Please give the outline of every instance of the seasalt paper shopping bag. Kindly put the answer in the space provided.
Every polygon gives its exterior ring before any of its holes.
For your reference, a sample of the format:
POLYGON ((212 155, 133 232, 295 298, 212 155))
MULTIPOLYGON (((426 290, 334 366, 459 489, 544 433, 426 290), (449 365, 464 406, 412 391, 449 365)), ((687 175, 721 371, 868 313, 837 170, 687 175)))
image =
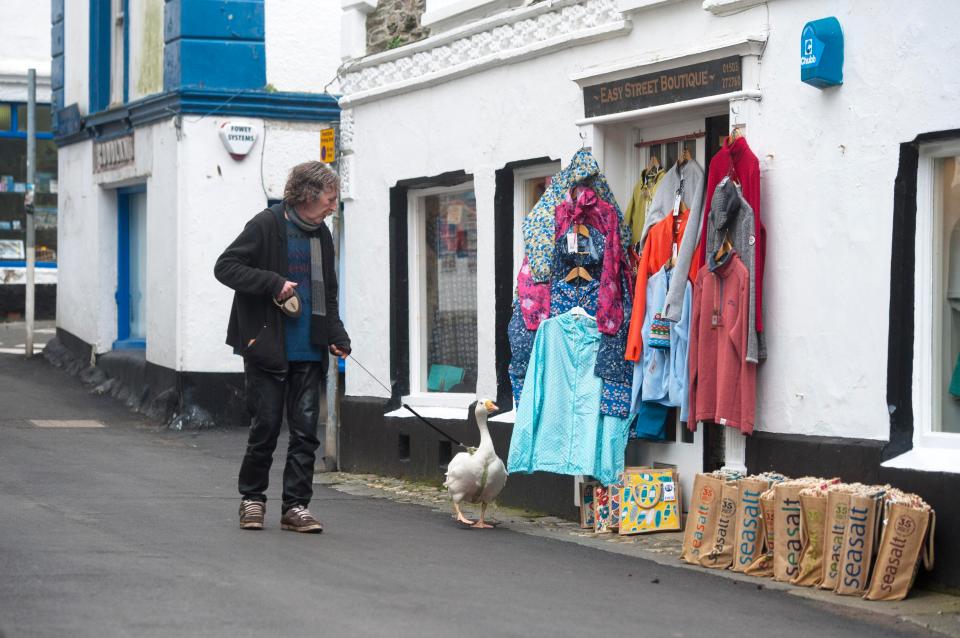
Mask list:
POLYGON ((724 484, 722 488, 719 514, 716 523, 712 543, 707 553, 700 556, 700 564, 711 569, 727 569, 732 565, 734 556, 735 532, 739 487, 737 482, 732 481, 724 484))
POLYGON ((843 595, 861 595, 868 586, 877 526, 879 499, 881 494, 874 495, 866 494, 851 494, 847 523, 845 530, 837 588, 836 593, 843 595))
POLYGON ((801 524, 801 534, 802 548, 799 561, 799 572, 792 582, 796 585, 805 586, 817 586, 823 578, 823 563, 826 508, 827 500, 825 491, 818 488, 801 491, 800 498, 802 515, 801 524))
POLYGON ((933 569, 933 544, 935 513, 921 500, 918 504, 895 503, 888 505, 886 520, 869 589, 864 597, 868 600, 901 600, 906 597, 912 587, 922 556, 926 570, 933 569))
POLYGON ((745 571, 747 574, 760 577, 773 577, 773 566, 776 543, 776 506, 775 489, 771 488, 761 495, 760 502, 763 519, 764 551, 745 571))
POLYGON ((789 582, 799 573, 799 561, 802 545, 800 536, 801 512, 799 493, 805 486, 801 484, 792 482, 786 482, 775 486, 776 512, 775 527, 777 531, 777 542, 774 553, 774 579, 778 581, 789 582))
POLYGON ((823 569, 821 582, 819 586, 821 589, 834 590, 839 579, 840 567, 844 537, 850 500, 850 493, 841 488, 846 486, 840 486, 834 491, 829 491, 827 495, 824 548, 823 569))
POLYGON ((684 538, 681 559, 692 564, 699 564, 700 556, 708 551, 715 532, 716 522, 720 512, 720 505, 724 480, 716 476, 702 473, 696 475, 693 488, 693 494, 684 531, 684 538))
POLYGON ((732 567, 732 571, 743 572, 752 564, 763 551, 763 520, 760 502, 760 496, 769 486, 769 480, 746 478, 739 481, 738 486, 738 497, 734 545, 735 552, 732 567))

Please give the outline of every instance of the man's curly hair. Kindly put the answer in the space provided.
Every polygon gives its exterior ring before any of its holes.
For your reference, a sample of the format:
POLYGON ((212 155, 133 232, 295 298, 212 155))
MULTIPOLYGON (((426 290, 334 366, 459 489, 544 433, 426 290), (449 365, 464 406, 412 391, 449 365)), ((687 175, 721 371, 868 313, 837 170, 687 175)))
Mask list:
POLYGON ((339 190, 340 182, 338 175, 332 171, 328 165, 319 161, 309 161, 294 166, 290 172, 285 186, 283 198, 291 205, 309 205, 318 199, 321 194, 331 189, 339 190))

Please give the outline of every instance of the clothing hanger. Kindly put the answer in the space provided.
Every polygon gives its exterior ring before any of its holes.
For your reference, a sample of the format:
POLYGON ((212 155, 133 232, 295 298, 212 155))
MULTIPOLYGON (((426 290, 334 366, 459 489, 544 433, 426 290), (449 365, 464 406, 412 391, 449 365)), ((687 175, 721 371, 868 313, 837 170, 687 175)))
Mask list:
POLYGON ((733 250, 733 246, 729 239, 728 233, 725 232, 723 241, 720 247, 714 257, 714 261, 718 263, 728 254, 733 250))
POLYGON ((581 266, 577 266, 569 271, 565 278, 565 282, 570 282, 575 279, 579 278, 585 281, 593 281, 593 278, 586 269, 581 266))
POLYGON ((586 312, 584 308, 578 305, 570 309, 569 313, 574 316, 581 317, 592 320, 592 321, 596 321, 596 318, 586 312))

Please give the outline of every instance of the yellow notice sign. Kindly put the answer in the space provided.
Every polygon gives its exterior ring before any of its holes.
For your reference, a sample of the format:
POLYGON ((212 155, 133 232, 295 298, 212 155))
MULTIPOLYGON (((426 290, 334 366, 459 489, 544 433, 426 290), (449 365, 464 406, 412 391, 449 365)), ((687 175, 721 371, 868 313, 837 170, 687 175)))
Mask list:
POLYGON ((335 132, 333 128, 329 128, 321 131, 320 146, 320 160, 326 163, 330 163, 336 160, 335 141, 335 132))

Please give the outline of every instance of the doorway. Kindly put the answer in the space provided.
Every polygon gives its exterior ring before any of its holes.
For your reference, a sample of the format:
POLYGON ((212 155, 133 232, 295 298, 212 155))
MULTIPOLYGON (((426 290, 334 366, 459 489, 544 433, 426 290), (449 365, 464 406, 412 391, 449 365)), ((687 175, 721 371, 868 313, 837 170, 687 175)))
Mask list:
POLYGON ((145 184, 117 190, 118 222, 117 282, 116 298, 118 323, 117 338, 112 349, 146 349, 146 339, 147 273, 146 200, 147 194, 145 184))

